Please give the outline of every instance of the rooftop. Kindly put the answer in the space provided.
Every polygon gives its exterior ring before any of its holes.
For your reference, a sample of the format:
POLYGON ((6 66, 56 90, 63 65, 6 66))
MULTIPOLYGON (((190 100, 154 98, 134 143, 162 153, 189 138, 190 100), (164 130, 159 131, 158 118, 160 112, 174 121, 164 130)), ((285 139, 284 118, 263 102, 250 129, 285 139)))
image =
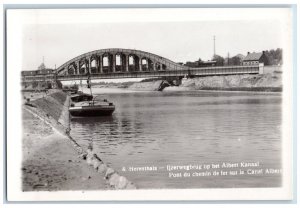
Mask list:
POLYGON ((244 59, 244 61, 258 61, 261 57, 263 54, 262 52, 254 53, 256 52, 252 53, 249 53, 244 59))

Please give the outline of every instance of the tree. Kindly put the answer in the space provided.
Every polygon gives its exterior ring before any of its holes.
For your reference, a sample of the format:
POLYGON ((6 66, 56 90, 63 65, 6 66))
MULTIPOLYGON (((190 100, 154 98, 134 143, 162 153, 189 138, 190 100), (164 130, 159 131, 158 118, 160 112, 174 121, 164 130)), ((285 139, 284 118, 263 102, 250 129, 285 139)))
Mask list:
POLYGON ((274 54, 274 50, 269 50, 271 51, 266 50, 268 51, 265 51, 265 55, 266 55, 268 61, 267 61, 266 65, 274 65, 275 63, 273 62, 275 62, 274 58, 275 60, 274 54))
POLYGON ((225 62, 224 58, 218 55, 214 55, 212 61, 216 61, 216 66, 223 66, 224 64, 224 60, 225 62))
POLYGON ((282 49, 281 48, 277 48, 275 52, 275 57, 278 61, 277 65, 278 64, 282 64, 282 49))
POLYGON ((233 65, 241 65, 241 58, 237 56, 235 56, 231 58, 230 63, 233 65))
POLYGON ((265 54, 268 59, 268 64, 266 65, 275 65, 282 64, 282 49, 280 48, 275 49, 277 50, 272 49, 269 51, 265 51, 265 54))

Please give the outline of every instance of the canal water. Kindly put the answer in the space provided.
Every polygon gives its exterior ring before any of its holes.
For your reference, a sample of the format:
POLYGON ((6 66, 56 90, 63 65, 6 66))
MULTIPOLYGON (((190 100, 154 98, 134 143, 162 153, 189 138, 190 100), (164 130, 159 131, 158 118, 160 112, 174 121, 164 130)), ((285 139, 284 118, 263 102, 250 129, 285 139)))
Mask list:
POLYGON ((97 94, 111 101, 116 105, 116 109, 111 117, 93 118, 77 118, 71 120, 71 135, 85 148, 92 142, 95 151, 103 160, 120 173, 136 184, 138 188, 146 189, 169 188, 196 188, 277 187, 281 185, 281 93, 227 92, 199 91, 145 92, 132 92, 124 90, 111 90, 97 88, 92 90, 97 94))

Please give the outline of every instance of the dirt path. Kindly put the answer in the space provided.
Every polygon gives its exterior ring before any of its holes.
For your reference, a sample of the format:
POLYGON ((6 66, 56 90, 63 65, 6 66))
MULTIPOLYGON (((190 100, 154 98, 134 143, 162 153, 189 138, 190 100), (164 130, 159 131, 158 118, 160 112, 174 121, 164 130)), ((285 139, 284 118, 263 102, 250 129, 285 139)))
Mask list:
POLYGON ((23 109, 23 161, 22 165, 23 181, 23 191, 36 191, 41 190, 45 191, 68 190, 98 190, 109 189, 109 187, 101 174, 98 173, 84 161, 78 157, 78 155, 66 137, 62 136, 55 131, 47 124, 31 114, 31 113, 23 109))

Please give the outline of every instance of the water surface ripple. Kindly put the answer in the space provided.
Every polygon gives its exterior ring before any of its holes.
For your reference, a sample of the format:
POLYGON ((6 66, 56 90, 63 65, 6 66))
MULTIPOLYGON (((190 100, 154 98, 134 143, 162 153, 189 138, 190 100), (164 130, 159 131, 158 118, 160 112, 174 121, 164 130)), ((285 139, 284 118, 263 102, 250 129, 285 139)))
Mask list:
POLYGON ((104 161, 108 162, 111 166, 136 183, 139 188, 190 188, 275 187, 281 185, 281 174, 268 175, 218 176, 204 177, 170 178, 166 169, 160 169, 156 171, 130 172, 131 171, 122 172, 122 168, 151 166, 164 167, 169 165, 209 164, 214 163, 247 161, 252 162, 260 161, 260 168, 281 168, 281 95, 276 93, 218 92, 184 91, 186 92, 149 92, 115 93, 102 95, 116 104, 116 110, 112 117, 90 118, 82 118, 72 119, 71 126, 71 134, 78 142, 85 147, 93 140, 94 149, 104 161))

